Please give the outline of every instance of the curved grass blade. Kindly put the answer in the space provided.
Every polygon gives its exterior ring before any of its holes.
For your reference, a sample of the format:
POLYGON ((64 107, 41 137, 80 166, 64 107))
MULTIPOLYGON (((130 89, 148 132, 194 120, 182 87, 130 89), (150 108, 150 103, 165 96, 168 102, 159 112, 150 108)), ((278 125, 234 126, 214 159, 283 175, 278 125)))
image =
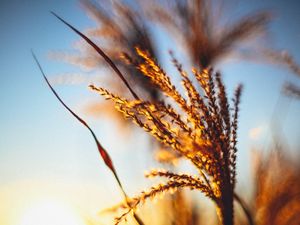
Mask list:
POLYGON ((59 101, 75 118, 89 130, 93 137, 95 141, 99 152, 101 156, 107 167, 111 170, 115 177, 117 181, 123 192, 124 192, 123 188, 120 181, 118 177, 112 161, 108 153, 103 147, 98 140, 95 134, 88 124, 81 118, 70 109, 63 101, 51 85, 46 76, 37 58, 33 52, 32 50, 32 55, 39 68, 39 69, 43 76, 47 84, 53 93, 59 101))
POLYGON ((55 13, 51 11, 52 14, 66 25, 70 28, 76 33, 80 36, 91 46, 99 53, 110 66, 120 78, 124 83, 131 93, 136 100, 140 99, 139 98, 138 96, 133 90, 123 75, 117 67, 109 57, 104 53, 102 49, 101 49, 92 41, 89 38, 74 27, 59 16, 55 13))
MULTIPOLYGON (((63 101, 51 85, 44 72, 38 60, 33 51, 31 51, 33 57, 48 86, 59 101, 75 118, 89 130, 93 137, 96 143, 99 152, 102 158, 106 165, 112 172, 124 196, 126 202, 128 205, 128 197, 121 183, 119 178, 113 165, 113 163, 108 153, 103 147, 98 140, 94 132, 86 122, 80 117, 71 110, 63 101)), ((144 225, 143 221, 134 213, 133 212, 133 216, 136 221, 138 225, 144 225)))

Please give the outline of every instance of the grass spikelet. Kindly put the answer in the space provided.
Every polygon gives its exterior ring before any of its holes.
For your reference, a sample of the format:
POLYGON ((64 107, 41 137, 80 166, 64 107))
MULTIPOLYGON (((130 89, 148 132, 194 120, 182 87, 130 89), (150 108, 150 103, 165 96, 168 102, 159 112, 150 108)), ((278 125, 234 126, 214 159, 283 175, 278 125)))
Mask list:
POLYGON ((170 96, 183 108, 187 108, 186 103, 186 101, 180 94, 176 89, 174 85, 171 83, 170 78, 166 73, 148 53, 138 48, 136 48, 137 54, 145 61, 138 65, 138 69, 146 76, 150 78, 153 83, 158 86, 158 87, 165 95, 170 96))
MULTIPOLYGON (((240 98, 242 90, 242 85, 239 85, 236 90, 235 93, 235 98, 233 99, 234 103, 234 110, 232 126, 232 131, 231 138, 232 136, 231 145, 231 149, 229 157, 230 159, 230 166, 231 168, 235 168, 236 166, 236 156, 237 150, 236 146, 237 142, 237 138, 238 120, 239 106, 240 102, 240 98)), ((234 188, 236 181, 236 171, 234 170, 232 170, 231 179, 233 184, 233 188, 234 188)))
POLYGON ((208 195, 209 195, 209 190, 204 186, 198 183, 190 183, 183 180, 171 180, 164 184, 162 183, 155 186, 151 187, 149 191, 144 191, 138 196, 131 199, 131 207, 120 216, 115 218, 115 225, 119 224, 122 220, 125 220, 127 215, 134 209, 145 202, 146 200, 150 199, 150 200, 167 193, 168 192, 173 193, 180 188, 187 188, 191 190, 196 190, 202 189, 202 191, 208 195))

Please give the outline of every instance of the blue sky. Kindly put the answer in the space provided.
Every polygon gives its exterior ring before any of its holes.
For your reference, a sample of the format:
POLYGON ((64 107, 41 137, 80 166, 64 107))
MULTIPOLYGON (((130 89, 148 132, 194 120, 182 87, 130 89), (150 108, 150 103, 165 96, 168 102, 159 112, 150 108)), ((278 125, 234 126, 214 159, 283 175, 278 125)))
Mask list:
MULTIPOLYGON (((50 51, 60 49, 71 49, 74 41, 79 40, 77 36, 49 13, 51 9, 82 30, 93 24, 80 8, 77 1, 12 1, 0 1, 0 101, 1 105, 0 116, 0 194, 1 188, 22 180, 54 180, 58 186, 60 182, 75 181, 79 183, 93 183, 110 192, 115 191, 115 182, 99 158, 95 145, 89 133, 63 109, 46 86, 30 54, 30 48, 34 49, 45 71, 49 76, 64 72, 77 72, 79 68, 69 66, 65 64, 49 60, 47 55, 50 51)), ((281 86, 286 79, 300 85, 300 79, 284 68, 269 64, 249 62, 230 62, 219 65, 230 94, 239 81, 245 85, 245 90, 242 96, 239 141, 239 162, 241 185, 246 185, 247 181, 250 148, 256 148, 268 142, 266 137, 256 141, 250 140, 249 133, 251 129, 261 127, 262 135, 268 136, 268 126, 274 111, 280 116, 285 117, 283 127, 285 137, 293 152, 299 145, 299 122, 300 102, 295 101, 287 102, 287 98, 279 96, 281 86), (277 101, 282 107, 275 107, 277 101), (286 112, 281 109, 288 105, 286 112)), ((150 155, 145 148, 146 135, 142 133, 130 138, 138 141, 128 143, 128 137, 118 133, 118 129, 111 120, 97 119, 84 114, 80 102, 94 96, 84 85, 77 86, 56 86, 57 90, 65 101, 75 110, 85 117, 96 131, 99 138, 110 152, 114 161, 125 184, 133 192, 139 188, 129 184, 137 178, 142 181, 144 170, 151 166, 149 162, 150 155)), ((236 7, 232 16, 241 15, 256 9, 269 8, 274 11, 276 16, 270 30, 272 34, 271 41, 274 46, 280 49, 285 49, 293 55, 296 61, 300 63, 300 7, 298 1, 231 1, 232 6, 236 7)), ((168 43, 162 38, 158 38, 165 48, 167 55, 168 43)), ((84 196, 90 198, 89 193, 84 196)))

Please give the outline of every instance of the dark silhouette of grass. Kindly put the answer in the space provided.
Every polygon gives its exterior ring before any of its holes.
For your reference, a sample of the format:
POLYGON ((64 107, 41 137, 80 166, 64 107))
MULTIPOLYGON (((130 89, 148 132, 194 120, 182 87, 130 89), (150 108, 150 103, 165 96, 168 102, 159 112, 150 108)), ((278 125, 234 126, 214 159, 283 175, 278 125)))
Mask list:
MULTIPOLYGON (((267 31, 267 27, 271 19, 271 14, 267 11, 255 12, 241 18, 228 25, 223 25, 221 16, 222 10, 213 8, 216 4, 221 8, 221 3, 217 1, 203 0, 169 0, 167 1, 161 0, 157 1, 146 2, 145 10, 151 20, 157 23, 167 30, 176 41, 183 46, 194 66, 198 66, 203 69, 209 66, 213 66, 222 59, 226 58, 230 54, 234 52, 238 52, 237 46, 242 46, 250 40, 252 40, 267 31)), ((248 48, 248 54, 253 54, 252 48, 248 48)))

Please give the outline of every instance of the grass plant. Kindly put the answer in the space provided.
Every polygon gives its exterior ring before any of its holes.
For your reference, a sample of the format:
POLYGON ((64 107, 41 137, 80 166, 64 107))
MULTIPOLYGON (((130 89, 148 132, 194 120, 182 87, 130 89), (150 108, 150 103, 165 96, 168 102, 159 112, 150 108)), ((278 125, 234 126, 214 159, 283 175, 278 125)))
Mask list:
MULTIPOLYGON (((51 13, 81 37, 98 56, 102 59, 100 65, 106 64, 118 77, 122 82, 123 88, 129 92, 132 96, 115 94, 106 88, 90 85, 90 89, 112 102, 116 109, 127 119, 132 121, 156 139, 162 148, 173 155, 169 157, 189 161, 196 171, 194 174, 175 172, 171 169, 153 169, 146 173, 146 178, 159 178, 163 181, 133 197, 129 197, 126 193, 111 159, 108 153, 100 143, 91 127, 80 117, 65 104, 49 82, 39 62, 34 54, 32 54, 48 86, 61 104, 91 133, 101 157, 115 178, 124 196, 124 201, 114 208, 122 211, 115 219, 115 225, 127 220, 132 213, 135 223, 143 225, 143 220, 136 214, 136 210, 147 201, 169 193, 175 193, 171 199, 173 206, 169 209, 174 211, 172 225, 179 225, 196 224, 197 219, 189 212, 183 212, 177 205, 188 205, 182 188, 200 192, 214 203, 220 225, 231 225, 235 224, 234 200, 240 205, 250 225, 259 225, 272 224, 276 225, 291 224, 297 224, 299 210, 298 171, 291 167, 283 160, 282 169, 278 161, 278 155, 272 154, 269 160, 261 161, 257 170, 255 206, 251 212, 243 198, 235 192, 237 180, 237 171, 236 164, 237 160, 238 122, 242 85, 237 85, 232 101, 228 98, 225 85, 222 80, 221 73, 213 70, 213 65, 233 50, 236 43, 241 43, 253 34, 257 34, 263 31, 269 20, 269 14, 263 11, 244 18, 221 32, 218 36, 214 37, 213 13, 207 1, 197 0, 193 9, 188 1, 174 1, 170 8, 154 5, 148 13, 162 24, 171 32, 182 30, 180 37, 195 67, 187 72, 171 52, 171 60, 180 77, 182 87, 172 81, 172 77, 159 64, 147 29, 137 20, 143 17, 131 9, 119 3, 115 4, 119 17, 126 18, 125 29, 120 25, 100 7, 96 7, 91 1, 83 1, 84 5, 96 19, 106 22, 103 28, 90 31, 91 34, 107 33, 108 37, 113 37, 118 40, 120 45, 117 49, 127 48, 121 51, 121 59, 116 59, 117 52, 104 50, 87 36, 56 14, 51 13), (274 193, 267 190, 275 183, 276 187, 274 193), (140 83, 132 86, 132 77, 140 83), (279 171, 276 176, 269 172, 274 170, 279 171), (180 92, 180 88, 184 89, 185 95, 180 92), (201 22, 196 22, 199 17, 201 22)), ((291 94, 299 97, 298 87, 289 85, 286 89, 291 94)), ((165 162, 170 162, 169 158, 165 162)))

